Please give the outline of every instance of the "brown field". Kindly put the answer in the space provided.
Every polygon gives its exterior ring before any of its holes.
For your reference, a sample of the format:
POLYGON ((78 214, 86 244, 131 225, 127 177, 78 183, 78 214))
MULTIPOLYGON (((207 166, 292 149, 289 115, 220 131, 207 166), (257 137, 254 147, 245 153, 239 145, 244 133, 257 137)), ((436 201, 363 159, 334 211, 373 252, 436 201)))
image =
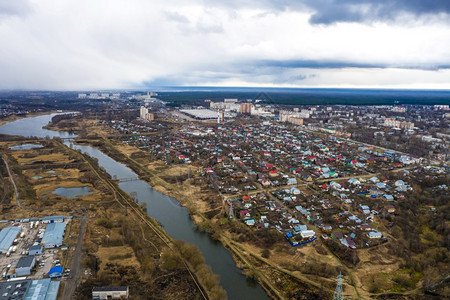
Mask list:
POLYGON ((118 263, 125 266, 130 266, 136 268, 140 268, 140 265, 136 257, 132 248, 128 246, 124 246, 106 247, 100 246, 97 252, 96 251, 96 255, 100 260, 100 272, 105 268, 106 264, 111 263, 118 263))
POLYGON ((134 153, 139 151, 141 150, 137 148, 123 143, 120 143, 117 147, 121 152, 128 156, 130 156, 134 153))
MULTIPOLYGON (((183 205, 191 207, 200 212, 205 212, 211 210, 210 204, 203 200, 208 198, 210 192, 203 192, 200 186, 192 184, 189 180, 185 180, 182 182, 177 181, 177 177, 186 175, 189 172, 194 175, 200 168, 192 165, 170 166, 165 165, 162 161, 145 162, 140 159, 140 163, 146 167, 151 172, 155 174, 149 182, 153 185, 154 189, 164 194, 177 198, 183 205)), ((130 158, 133 153, 139 153, 143 151, 136 147, 121 143, 119 143, 114 145, 115 148, 130 158)), ((203 218, 197 217, 198 218, 193 218, 196 223, 203 218)))

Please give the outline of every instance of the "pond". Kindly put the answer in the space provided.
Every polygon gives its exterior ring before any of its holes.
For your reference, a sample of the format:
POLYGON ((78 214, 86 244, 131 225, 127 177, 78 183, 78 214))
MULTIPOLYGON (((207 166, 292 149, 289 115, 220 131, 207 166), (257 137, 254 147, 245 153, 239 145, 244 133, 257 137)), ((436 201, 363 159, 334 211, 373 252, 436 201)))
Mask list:
POLYGON ((21 145, 11 146, 10 149, 13 150, 25 150, 34 149, 43 148, 43 146, 38 144, 23 144, 21 145))
POLYGON ((52 194, 56 194, 60 196, 63 196, 67 198, 74 198, 78 196, 82 196, 93 193, 92 192, 90 188, 89 187, 89 186, 85 186, 81 187, 76 187, 68 188, 62 187, 55 189, 52 193, 52 194))

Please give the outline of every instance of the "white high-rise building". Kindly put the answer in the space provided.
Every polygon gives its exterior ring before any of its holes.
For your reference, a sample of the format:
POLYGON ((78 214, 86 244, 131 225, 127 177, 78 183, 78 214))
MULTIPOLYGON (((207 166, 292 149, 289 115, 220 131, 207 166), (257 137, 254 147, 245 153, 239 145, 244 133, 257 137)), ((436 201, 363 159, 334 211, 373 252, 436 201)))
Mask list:
POLYGON ((142 106, 140 108, 140 117, 141 119, 145 119, 146 115, 148 114, 148 109, 146 107, 142 106))

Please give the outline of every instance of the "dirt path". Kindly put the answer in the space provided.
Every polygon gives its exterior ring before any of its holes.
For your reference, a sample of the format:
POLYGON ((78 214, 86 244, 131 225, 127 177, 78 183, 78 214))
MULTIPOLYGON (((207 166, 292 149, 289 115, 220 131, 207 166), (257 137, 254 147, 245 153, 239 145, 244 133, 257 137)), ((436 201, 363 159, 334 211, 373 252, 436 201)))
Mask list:
POLYGON ((74 254, 71 264, 71 276, 67 280, 64 288, 63 295, 62 299, 72 299, 74 292, 80 281, 81 275, 81 263, 82 243, 86 225, 86 210, 82 208, 83 214, 81 221, 80 230, 77 243, 74 254))
POLYGON ((13 185, 15 192, 15 196, 17 204, 20 208, 22 208, 19 197, 19 193, 18 192, 17 187, 10 171, 10 169, 7 160, 6 161, 5 157, 2 157, 7 169, 8 173, 8 175, 13 185))

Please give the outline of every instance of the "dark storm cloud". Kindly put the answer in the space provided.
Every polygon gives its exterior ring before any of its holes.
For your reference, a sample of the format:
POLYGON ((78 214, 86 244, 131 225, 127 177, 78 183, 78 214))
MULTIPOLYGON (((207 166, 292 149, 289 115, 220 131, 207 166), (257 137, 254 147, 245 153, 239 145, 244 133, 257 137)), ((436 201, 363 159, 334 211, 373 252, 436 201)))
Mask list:
POLYGON ((431 71, 446 70, 450 69, 450 65, 401 65, 379 64, 362 63, 335 61, 299 60, 254 60, 252 61, 240 61, 225 65, 210 65, 210 70, 199 70, 195 72, 184 73, 174 76, 164 77, 158 77, 150 81, 144 82, 142 86, 166 86, 189 85, 197 85, 203 82, 220 82, 232 78, 241 80, 245 82, 281 84, 285 83, 296 84, 301 84, 304 80, 316 78, 318 75, 315 73, 327 69, 338 69, 352 68, 364 70, 371 69, 377 69, 381 70, 389 68, 408 70, 422 70, 431 71))
POLYGON ((301 60, 264 60, 256 63, 258 66, 262 66, 284 68, 300 68, 323 69, 329 69, 352 68, 384 68, 388 66, 384 65, 381 65, 365 63, 347 62, 335 61, 301 60))
MULTIPOLYGON (((220 5, 225 5, 234 8, 238 8, 243 6, 252 7, 268 8, 276 11, 291 10, 295 11, 300 10, 310 10, 312 14, 310 21, 313 24, 330 24, 338 22, 362 22, 385 21, 392 21, 405 14, 408 14, 417 18, 430 17, 442 14, 450 14, 450 0, 299 0, 295 1, 287 0, 261 0, 257 1, 247 0, 242 1, 232 0, 220 1, 220 5)), ((204 1, 207 3, 212 1, 204 1)))
POLYGON ((329 24, 337 22, 368 22, 380 20, 394 20, 403 14, 408 14, 419 18, 442 14, 450 14, 450 1, 446 0, 309 0, 304 3, 314 10, 310 22, 314 24, 329 24))

